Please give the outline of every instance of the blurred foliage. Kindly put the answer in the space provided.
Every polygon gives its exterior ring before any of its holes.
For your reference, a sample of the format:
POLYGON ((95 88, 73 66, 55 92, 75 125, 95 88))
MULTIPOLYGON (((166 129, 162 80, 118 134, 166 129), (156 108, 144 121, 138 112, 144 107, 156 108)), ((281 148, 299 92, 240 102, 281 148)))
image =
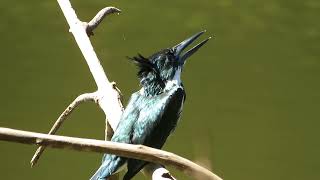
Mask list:
MULTIPOLYGON (((320 0, 293 1, 285 0, 271 0, 267 1, 251 0, 240 1, 230 0, 169 1, 131 0, 132 1, 73 0, 72 2, 80 19, 88 21, 102 7, 112 5, 124 10, 121 15, 108 18, 95 32, 92 42, 110 79, 116 81, 127 99, 139 88, 135 67, 126 60, 125 56, 135 56, 138 52, 147 56, 160 49, 172 46, 190 35, 204 29, 208 30, 205 36, 216 36, 210 42, 189 60, 182 76, 187 92, 187 97, 182 118, 176 132, 168 140, 164 149, 178 154, 205 165, 225 179, 251 180, 284 179, 320 179, 319 136, 320 78, 320 53, 319 49, 320 33, 320 0)), ((42 0, 12 0, 0 2, 0 37, 1 56, 0 67, 1 97, 0 126, 40 132, 47 132, 57 117, 78 94, 95 91, 95 84, 79 50, 68 30, 68 26, 56 1, 42 0)), ((20 179, 88 179, 99 165, 102 157, 98 154, 48 149, 34 169, 29 168, 29 162, 36 147, 0 141, 1 179, 13 180, 20 179)), ((103 139, 104 116, 97 106, 89 103, 81 106, 70 118, 58 133, 64 135, 103 139)), ((173 171, 179 179, 188 179, 183 174, 173 171)), ((144 179, 140 176, 135 179, 144 179)))

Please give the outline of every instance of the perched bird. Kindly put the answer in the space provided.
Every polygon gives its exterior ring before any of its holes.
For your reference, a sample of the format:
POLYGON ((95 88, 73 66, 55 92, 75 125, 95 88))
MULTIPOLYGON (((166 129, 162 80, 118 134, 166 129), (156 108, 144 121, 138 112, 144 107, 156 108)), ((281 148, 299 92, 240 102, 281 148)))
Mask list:
MULTIPOLYGON (((138 75, 142 88, 138 91, 133 93, 115 131, 111 141, 132 144, 140 144, 159 149, 163 146, 167 138, 175 128, 179 119, 186 96, 184 88, 180 78, 181 72, 185 63, 187 58, 197 51, 203 45, 210 39, 210 37, 198 44, 182 55, 182 51, 202 34, 206 31, 202 31, 185 40, 176 46, 162 50, 147 58, 139 54, 137 57, 129 58, 139 67, 138 75)), ((102 164, 95 174, 91 178, 91 180, 105 180, 113 174, 118 172, 127 165, 127 172, 123 179, 128 180, 137 174, 148 162, 118 156, 109 154, 105 154, 102 161, 102 164)))

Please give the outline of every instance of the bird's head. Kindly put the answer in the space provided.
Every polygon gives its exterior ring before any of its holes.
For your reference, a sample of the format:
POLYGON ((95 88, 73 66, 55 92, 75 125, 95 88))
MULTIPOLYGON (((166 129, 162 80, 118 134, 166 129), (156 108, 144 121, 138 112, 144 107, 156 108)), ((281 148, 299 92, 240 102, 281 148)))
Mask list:
POLYGON ((183 52, 186 48, 206 31, 202 31, 198 33, 183 41, 175 46, 170 48, 164 49, 151 55, 150 57, 146 58, 139 54, 139 55, 130 59, 138 65, 139 69, 138 75, 140 82, 147 94, 153 95, 161 93, 167 83, 170 82, 175 81, 175 83, 181 83, 180 76, 182 69, 185 64, 187 59, 193 54, 208 41, 210 37, 201 42, 184 53, 183 52))

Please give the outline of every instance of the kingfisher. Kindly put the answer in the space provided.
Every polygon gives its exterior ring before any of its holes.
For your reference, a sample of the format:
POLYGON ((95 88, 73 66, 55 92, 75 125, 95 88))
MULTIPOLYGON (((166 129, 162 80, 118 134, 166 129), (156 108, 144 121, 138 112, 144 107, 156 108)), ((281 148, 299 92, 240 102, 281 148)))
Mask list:
MULTIPOLYGON (((131 144, 140 144, 159 149, 161 149, 169 135, 174 131, 181 114, 183 105, 186 98, 186 94, 180 76, 187 59, 208 41, 210 37, 204 40, 186 52, 182 54, 185 49, 200 36, 206 31, 201 31, 171 48, 167 48, 155 53, 147 58, 139 54, 133 58, 129 58, 132 62, 136 64, 138 68, 138 77, 142 88, 138 91, 132 94, 128 103, 121 117, 118 125, 110 141, 131 144)), ((109 154, 105 154, 102 160, 102 164, 90 180, 106 180, 112 175, 127 167, 127 171, 122 180, 128 180, 135 176, 148 162, 109 154)))

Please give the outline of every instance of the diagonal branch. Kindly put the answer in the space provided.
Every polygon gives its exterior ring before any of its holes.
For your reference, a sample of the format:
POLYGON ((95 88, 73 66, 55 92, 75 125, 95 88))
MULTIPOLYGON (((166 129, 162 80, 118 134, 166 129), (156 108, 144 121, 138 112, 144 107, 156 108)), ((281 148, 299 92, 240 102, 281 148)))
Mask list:
POLYGON ((208 170, 196 164, 189 160, 169 152, 140 145, 136 145, 97 140, 71 137, 44 134, 24 131, 11 129, 7 128, 0 128, 0 140, 7 141, 22 143, 27 144, 32 144, 43 145, 48 147, 57 148, 71 149, 81 151, 87 151, 94 152, 115 154, 120 156, 142 160, 170 166, 174 167, 179 170, 197 179, 222 180, 222 179, 208 170))
POLYGON ((82 22, 78 18, 69 1, 70 0, 58 0, 61 9, 70 27, 70 31, 73 35, 87 63, 91 73, 95 81, 98 88, 97 92, 98 92, 100 98, 98 103, 104 112, 113 130, 117 127, 118 122, 122 113, 123 108, 119 101, 120 96, 118 92, 114 87, 113 83, 109 81, 97 56, 92 45, 84 27, 82 22))
MULTIPOLYGON (((58 118, 51 129, 48 134, 55 134, 64 121, 80 103, 90 101, 96 101, 96 97, 97 97, 96 93, 86 93, 78 96, 63 112, 58 118)), ((40 146, 36 151, 31 161, 30 162, 32 168, 36 164, 44 150, 45 150, 45 146, 40 146)))
MULTIPOLYGON (((92 31, 98 26, 107 15, 118 12, 119 14, 120 10, 113 7, 107 7, 98 12, 98 14, 88 23, 81 22, 78 18, 69 1, 70 0, 58 0, 61 9, 70 27, 70 31, 73 35, 89 67, 91 73, 97 85, 98 89, 95 93, 95 101, 100 107, 104 112, 106 119, 105 137, 111 137, 113 133, 113 129, 115 129, 118 123, 123 110, 123 106, 121 102, 121 96, 119 92, 114 83, 109 81, 93 48, 88 36, 93 33, 92 31)), ((31 161, 31 166, 34 166, 45 148, 44 146, 38 148, 33 157, 31 161)), ((50 134, 54 134, 59 127, 60 126, 56 126, 55 131, 50 132, 50 134)), ((66 117, 68 115, 62 115, 66 117)))
MULTIPOLYGON (((100 24, 104 17, 110 14, 121 11, 119 9, 112 7, 108 7, 104 8, 88 23, 87 27, 84 27, 82 22, 78 19, 68 0, 57 0, 70 26, 70 30, 74 36, 79 47, 87 63, 97 85, 98 89, 92 96, 93 100, 97 103, 104 112, 108 121, 108 123, 106 119, 106 137, 112 137, 112 129, 116 127, 117 125, 123 110, 123 107, 121 101, 121 96, 118 91, 116 87, 114 82, 110 82, 107 77, 94 50, 86 32, 89 28, 91 32, 100 24), (111 129, 107 132, 107 127, 111 127, 111 129)), ((55 134, 65 118, 69 115, 68 109, 75 103, 76 103, 74 107, 87 100, 86 95, 88 94, 84 94, 84 95, 77 98, 61 115, 58 119, 54 126, 48 134, 55 134), (81 98, 85 98, 82 101, 81 98)), ((31 166, 34 166, 37 162, 45 148, 46 147, 42 146, 37 149, 31 161, 31 166)), ((69 110, 72 111, 73 107, 69 110)))

